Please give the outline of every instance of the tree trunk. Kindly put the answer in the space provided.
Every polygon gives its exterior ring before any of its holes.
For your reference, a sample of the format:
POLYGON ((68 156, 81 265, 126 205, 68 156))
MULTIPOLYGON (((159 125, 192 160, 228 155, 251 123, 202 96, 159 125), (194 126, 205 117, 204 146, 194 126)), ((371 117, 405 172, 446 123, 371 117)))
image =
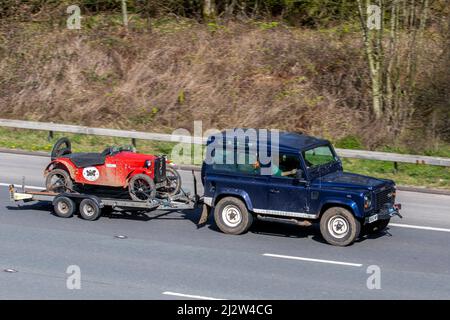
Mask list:
MULTIPOLYGON (((383 110, 383 84, 382 61, 382 30, 369 30, 364 8, 361 0, 357 0, 360 20, 362 30, 365 49, 368 62, 371 82, 372 100, 372 112, 377 120, 381 119, 383 110)), ((367 0, 366 9, 370 3, 367 0)))
POLYGON ((122 9, 123 23, 126 30, 128 30, 128 20, 127 7, 126 0, 122 0, 122 9))
POLYGON ((216 17, 216 11, 215 0, 203 0, 203 17, 205 21, 214 21, 216 17))

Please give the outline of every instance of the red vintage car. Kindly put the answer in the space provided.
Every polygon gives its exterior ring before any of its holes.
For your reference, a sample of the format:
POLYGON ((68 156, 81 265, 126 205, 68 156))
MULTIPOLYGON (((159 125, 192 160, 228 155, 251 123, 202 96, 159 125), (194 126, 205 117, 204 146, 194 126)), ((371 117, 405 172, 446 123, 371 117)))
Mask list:
POLYGON ((135 148, 131 146, 121 147, 109 147, 100 153, 72 153, 70 139, 62 138, 55 143, 51 155, 51 162, 46 168, 44 174, 46 178, 46 187, 48 191, 59 192, 69 192, 95 186, 99 189, 107 189, 122 191, 127 190, 132 200, 141 201, 149 201, 157 196, 164 197, 173 196, 181 191, 181 179, 179 173, 171 166, 171 162, 167 160, 165 156, 159 156, 136 153, 135 148))

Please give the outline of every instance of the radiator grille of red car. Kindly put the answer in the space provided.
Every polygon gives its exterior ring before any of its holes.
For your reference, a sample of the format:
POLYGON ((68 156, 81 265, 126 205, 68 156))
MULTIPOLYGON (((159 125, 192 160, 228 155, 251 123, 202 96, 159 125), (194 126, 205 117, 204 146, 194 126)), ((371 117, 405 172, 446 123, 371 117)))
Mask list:
POLYGON ((160 157, 159 157, 155 159, 154 166, 154 179, 156 183, 158 183, 164 181, 166 176, 166 162, 164 158, 160 157))

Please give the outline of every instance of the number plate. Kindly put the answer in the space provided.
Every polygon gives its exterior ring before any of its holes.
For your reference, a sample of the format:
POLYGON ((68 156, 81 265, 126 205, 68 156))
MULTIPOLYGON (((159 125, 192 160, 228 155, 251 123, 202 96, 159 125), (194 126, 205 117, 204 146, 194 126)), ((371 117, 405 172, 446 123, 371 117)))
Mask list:
POLYGON ((376 214, 371 216, 370 216, 368 220, 369 223, 372 223, 378 220, 378 214, 376 214))

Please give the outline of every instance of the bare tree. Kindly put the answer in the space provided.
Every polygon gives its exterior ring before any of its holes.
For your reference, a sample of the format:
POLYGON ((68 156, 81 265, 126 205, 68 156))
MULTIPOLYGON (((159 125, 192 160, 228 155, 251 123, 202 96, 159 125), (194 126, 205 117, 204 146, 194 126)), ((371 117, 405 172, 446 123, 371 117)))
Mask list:
MULTIPOLYGON (((371 82, 372 96, 372 110, 376 119, 380 119, 382 115, 383 109, 382 77, 383 57, 383 47, 382 45, 383 33, 382 16, 379 17, 380 26, 370 27, 367 19, 370 18, 367 13, 370 8, 370 1, 366 0, 366 5, 364 6, 361 0, 357 0, 359 15, 363 37, 366 54, 368 61, 371 82)), ((378 3, 380 10, 382 2, 383 1, 379 0, 378 3)), ((381 9, 379 13, 383 13, 381 9)))
POLYGON ((216 9, 215 0, 203 0, 203 10, 202 8, 203 17, 206 21, 213 20, 216 18, 216 9))
POLYGON ((127 5, 126 0, 121 0, 123 21, 124 26, 127 31, 128 29, 128 20, 127 5))
POLYGON ((379 9, 379 25, 375 28, 369 28, 369 19, 370 7, 373 7, 368 0, 363 5, 363 0, 357 0, 359 14, 365 50, 368 62, 371 84, 372 104, 371 108, 376 119, 385 118, 395 130, 405 128, 415 112, 414 103, 416 92, 417 69, 420 62, 422 42, 428 15, 429 0, 378 0, 377 5, 379 9), (385 40, 385 33, 384 18, 385 12, 389 12, 389 38, 385 40))

